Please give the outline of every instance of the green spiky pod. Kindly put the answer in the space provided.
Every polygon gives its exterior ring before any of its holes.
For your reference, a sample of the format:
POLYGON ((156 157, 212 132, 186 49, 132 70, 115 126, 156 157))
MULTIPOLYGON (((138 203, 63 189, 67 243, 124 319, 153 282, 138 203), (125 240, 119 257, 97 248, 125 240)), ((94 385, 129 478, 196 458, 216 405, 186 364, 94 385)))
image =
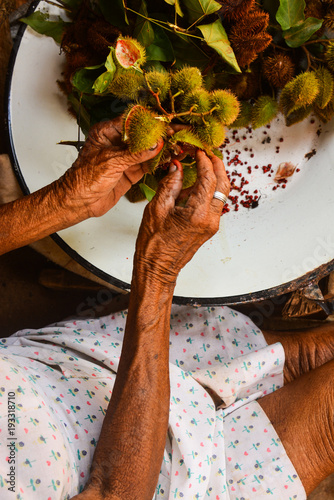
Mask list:
MULTIPOLYGON (((180 108, 180 112, 186 112, 192 110, 195 114, 202 113, 206 113, 210 111, 211 107, 210 98, 210 94, 203 88, 198 88, 184 95, 180 108)), ((191 115, 187 115, 183 116, 184 120, 194 124, 203 122, 201 116, 191 115)))
POLYGON ((172 145, 176 145, 174 144, 180 143, 191 146, 197 149, 201 149, 205 150, 206 149, 204 144, 194 132, 186 129, 183 129, 177 132, 176 132, 170 137, 169 142, 172 145))
POLYGON ((331 120, 334 115, 334 93, 333 95, 326 107, 322 109, 316 106, 314 107, 314 111, 316 115, 323 123, 327 123, 331 120))
POLYGON ((140 105, 136 105, 129 107, 124 119, 123 132, 123 140, 128 144, 130 152, 133 153, 140 152, 149 149, 155 145, 161 138, 165 136, 167 125, 165 121, 161 120, 149 110, 140 105))
POLYGON ((139 98, 140 94, 140 90, 144 88, 145 82, 144 76, 137 71, 133 70, 128 70, 126 73, 120 74, 115 77, 112 81, 108 88, 108 91, 125 102, 130 100, 135 101, 139 98))
POLYGON ((173 95, 179 92, 186 94, 191 92, 194 90, 203 86, 203 78, 201 73, 199 69, 195 67, 185 67, 180 70, 172 74, 171 87, 173 95))
POLYGON ((213 148, 212 151, 213 154, 223 161, 224 159, 224 158, 223 154, 220 149, 216 148, 213 148))
POLYGON ((240 104, 240 112, 237 118, 234 122, 230 124, 229 128, 231 129, 235 129, 244 128, 250 125, 251 123, 253 106, 247 101, 241 101, 240 104))
MULTIPOLYGON (((146 82, 145 88, 148 88, 159 95, 160 102, 163 102, 168 96, 171 84, 170 77, 169 73, 160 71, 153 70, 155 71, 149 71, 145 74, 146 82)), ((154 96, 150 96, 149 100, 152 105, 156 105, 157 102, 154 96)))
POLYGON ((284 115, 286 118, 293 110, 294 106, 294 102, 292 98, 291 85, 292 82, 289 82, 283 89, 280 95, 279 100, 279 108, 280 110, 284 115))
POLYGON ((316 76, 319 81, 319 93, 315 100, 315 105, 322 109, 325 108, 330 101, 333 95, 334 86, 334 82, 333 77, 329 70, 323 66, 318 68, 315 72, 316 76))
POLYGON ((299 108, 289 114, 285 119, 286 124, 288 127, 293 125, 304 120, 313 111, 313 107, 310 105, 308 106, 299 108))
POLYGON ((223 124, 228 125, 234 122, 237 118, 239 114, 240 110, 240 104, 235 95, 231 92, 227 90, 217 90, 212 92, 210 96, 211 102, 211 108, 217 107, 213 112, 213 116, 220 120, 223 124))
POLYGON ((253 106, 252 113, 252 119, 251 117, 252 127, 255 129, 265 125, 269 123, 274 119, 278 112, 278 103, 276 99, 270 96, 264 95, 256 100, 253 106))
POLYGON ((327 44, 326 45, 325 55, 325 59, 330 70, 333 71, 334 71, 334 41, 327 44))
POLYGON ((294 111, 300 108, 306 107, 314 102, 319 92, 319 82, 314 72, 307 71, 298 75, 285 86, 282 91, 279 104, 282 112, 287 116, 294 111))
POLYGON ((214 118, 210 116, 205 118, 205 123, 199 127, 196 128, 196 134, 202 142, 211 148, 217 148, 222 145, 225 139, 225 126, 214 118))
POLYGON ((231 90, 236 97, 240 100, 247 100, 252 98, 256 98, 261 92, 260 85, 259 72, 255 64, 250 72, 244 72, 241 74, 219 74, 216 78, 216 89, 227 89, 231 90))
POLYGON ((182 189, 186 189, 193 186, 195 183, 197 179, 197 170, 195 165, 193 166, 183 166, 183 182, 182 189))

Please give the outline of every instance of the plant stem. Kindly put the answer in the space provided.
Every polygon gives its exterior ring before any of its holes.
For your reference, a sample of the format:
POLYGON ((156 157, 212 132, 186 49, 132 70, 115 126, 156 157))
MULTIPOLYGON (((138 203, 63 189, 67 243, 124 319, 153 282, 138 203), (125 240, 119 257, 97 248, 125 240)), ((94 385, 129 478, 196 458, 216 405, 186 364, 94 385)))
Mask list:
POLYGON ((182 116, 196 116, 200 117, 204 119, 204 116, 206 116, 210 114, 216 109, 217 109, 217 106, 214 106, 212 109, 206 112, 200 113, 193 112, 193 106, 189 111, 178 113, 169 113, 168 116, 169 116, 171 120, 182 116))
POLYGON ((159 95, 159 92, 154 92, 147 78, 147 76, 145 72, 144 75, 145 81, 149 90, 149 91, 156 101, 156 105, 159 110, 160 111, 161 111, 163 115, 168 116, 169 116, 169 113, 162 107, 159 95))
POLYGON ((311 59, 310 54, 306 47, 305 46, 301 46, 307 58, 308 67, 307 68, 307 72, 310 69, 311 65, 311 59))
POLYGON ((308 45, 316 43, 328 43, 333 42, 333 39, 318 39, 316 40, 310 40, 304 43, 303 45, 308 45))
POLYGON ((190 37, 198 39, 204 42, 204 38, 196 35, 193 35, 189 33, 184 29, 179 27, 175 24, 172 24, 168 22, 162 21, 158 21, 152 18, 146 16, 128 7, 124 7, 127 8, 125 9, 139 16, 152 23, 157 25, 165 30, 173 33, 176 32, 184 35, 190 37))
POLYGON ((169 96, 171 105, 171 109, 174 114, 175 112, 175 100, 173 95, 170 89, 169 90, 169 96))
POLYGON ((283 47, 272 42, 271 43, 270 45, 277 49, 290 52, 293 49, 291 48, 283 47))

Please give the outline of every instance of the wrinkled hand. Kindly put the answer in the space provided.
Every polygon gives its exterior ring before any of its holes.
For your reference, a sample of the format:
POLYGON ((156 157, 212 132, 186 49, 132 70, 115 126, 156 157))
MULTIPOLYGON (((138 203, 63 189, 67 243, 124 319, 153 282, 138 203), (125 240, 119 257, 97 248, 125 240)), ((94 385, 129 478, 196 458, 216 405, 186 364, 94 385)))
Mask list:
POLYGON ((147 170, 146 162, 156 156, 163 146, 163 140, 159 141, 154 149, 135 154, 131 154, 122 140, 122 116, 111 121, 99 123, 92 128, 86 141, 77 159, 73 165, 57 182, 57 187, 66 203, 70 199, 72 209, 78 212, 83 220, 89 217, 97 217, 102 215, 112 208, 134 183, 138 182, 147 170))
POLYGON ((216 190, 228 195, 230 190, 230 184, 226 174, 223 162, 214 155, 210 160, 203 151, 197 151, 196 155, 197 167, 197 180, 185 206, 177 206, 177 200, 181 192, 183 175, 181 164, 174 159, 174 164, 177 168, 163 179, 153 200, 146 206, 136 245, 135 267, 141 273, 153 275, 157 280, 167 284, 175 284, 178 273, 193 256, 200 246, 217 232, 222 211, 223 203, 219 200, 213 198, 214 191, 216 190))

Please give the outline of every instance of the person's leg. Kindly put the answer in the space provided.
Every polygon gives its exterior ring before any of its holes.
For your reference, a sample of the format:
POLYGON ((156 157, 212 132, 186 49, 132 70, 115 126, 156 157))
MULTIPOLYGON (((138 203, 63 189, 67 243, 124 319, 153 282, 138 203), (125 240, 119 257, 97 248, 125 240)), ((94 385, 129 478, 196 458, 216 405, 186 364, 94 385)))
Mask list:
POLYGON ((276 342, 281 342, 283 346, 285 353, 284 382, 288 383, 303 374, 318 367, 334 358, 334 323, 332 324, 327 324, 308 330, 301 330, 292 332, 282 331, 263 331, 263 334, 268 344, 272 344, 276 342))
POLYGON ((307 495, 316 488, 318 484, 334 471, 334 359, 315 369, 304 374, 282 388, 269 395, 262 398, 258 401, 272 423, 281 441, 305 488, 307 495))

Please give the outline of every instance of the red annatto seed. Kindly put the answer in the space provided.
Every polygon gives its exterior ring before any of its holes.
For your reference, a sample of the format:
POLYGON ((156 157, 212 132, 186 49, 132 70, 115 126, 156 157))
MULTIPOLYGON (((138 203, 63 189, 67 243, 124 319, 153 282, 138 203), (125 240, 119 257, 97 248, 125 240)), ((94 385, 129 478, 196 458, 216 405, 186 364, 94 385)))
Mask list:
POLYGON ((300 169, 298 168, 297 167, 296 172, 300 172, 300 169))
POLYGON ((312 118, 310 121, 311 124, 314 124, 315 122, 314 118, 313 120, 312 118))
POLYGON ((277 186, 275 186, 271 189, 275 191, 277 188, 277 186))
POLYGON ((250 157, 253 158, 254 156, 253 152, 252 154, 251 152, 250 157))
POLYGON ((280 143, 284 142, 284 138, 282 136, 279 140, 279 142, 282 142, 280 143))
POLYGON ((258 190, 255 190, 254 192, 255 194, 258 193, 258 190))
POLYGON ((257 165, 253 168, 258 169, 260 167, 257 165))

